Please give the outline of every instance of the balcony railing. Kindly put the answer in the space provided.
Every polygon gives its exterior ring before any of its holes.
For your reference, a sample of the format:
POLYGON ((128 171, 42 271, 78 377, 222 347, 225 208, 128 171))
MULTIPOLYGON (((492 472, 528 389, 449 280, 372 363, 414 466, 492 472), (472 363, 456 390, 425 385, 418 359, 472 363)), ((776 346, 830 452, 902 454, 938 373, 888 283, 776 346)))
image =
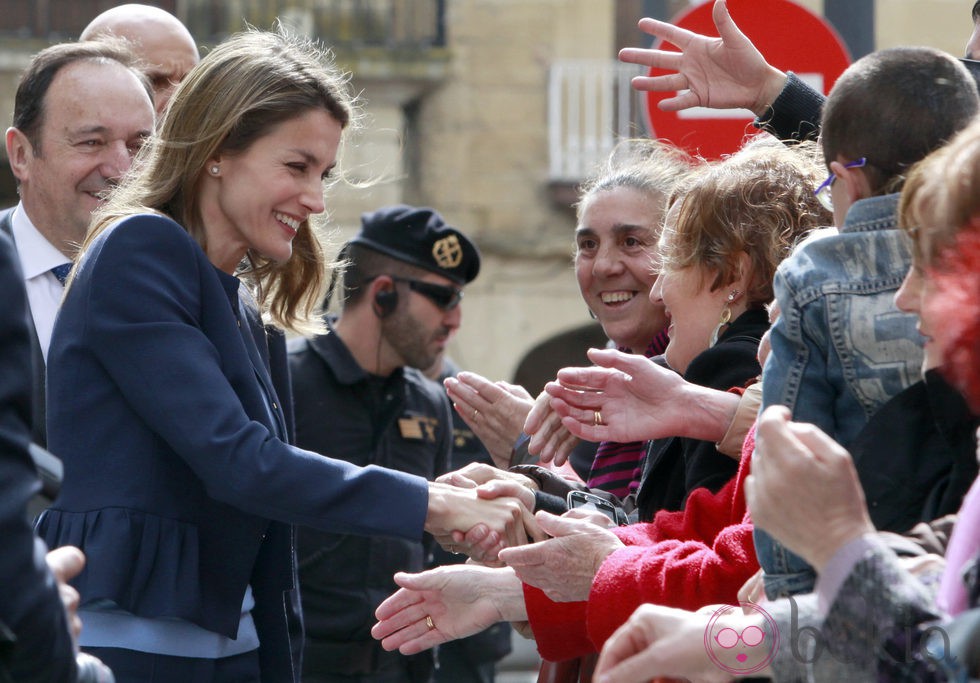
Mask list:
POLYGON ((549 151, 549 178, 554 183, 578 183, 589 175, 598 163, 604 160, 619 139, 645 135, 644 112, 642 98, 629 86, 632 76, 643 74, 642 67, 620 63, 614 60, 559 60, 552 65, 549 76, 548 119, 549 151))
MULTIPOLYGON (((277 19, 340 50, 367 47, 416 51, 445 46, 445 0, 163 0, 155 3, 171 12, 184 22, 200 44, 214 44, 248 24, 261 28, 270 28, 277 19)), ((90 19, 109 7, 123 3, 103 0, 4 0, 0 20, 0 36, 15 37, 53 42, 76 38, 90 19)))

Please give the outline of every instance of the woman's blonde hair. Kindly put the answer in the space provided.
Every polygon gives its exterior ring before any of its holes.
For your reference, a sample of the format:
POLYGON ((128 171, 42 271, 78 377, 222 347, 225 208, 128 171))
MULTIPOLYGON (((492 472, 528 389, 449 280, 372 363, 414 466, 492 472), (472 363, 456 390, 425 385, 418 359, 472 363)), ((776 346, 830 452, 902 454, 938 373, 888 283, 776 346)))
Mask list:
MULTIPOLYGON (((281 123, 312 110, 323 109, 346 129, 356 112, 347 77, 333 65, 325 51, 307 39, 292 36, 281 29, 275 32, 251 30, 235 35, 215 48, 191 71, 176 90, 156 134, 145 144, 129 173, 94 217, 80 255, 102 231, 123 217, 148 211, 166 214, 182 225, 206 251, 207 245, 197 191, 208 160, 218 155, 240 153, 281 123)), ((326 263, 316 234, 308 219, 293 238, 293 257, 280 264, 249 250, 239 274, 252 286, 264 318, 278 325, 300 333, 315 330, 321 325, 315 317, 326 275, 326 263)))
POLYGON ((773 299, 772 281, 777 267, 797 242, 813 229, 831 224, 832 218, 815 197, 814 190, 824 174, 817 145, 809 143, 788 147, 768 137, 757 136, 737 153, 721 161, 709 165, 693 178, 685 193, 677 199, 680 205, 678 218, 661 250, 662 268, 676 270, 696 266, 715 276, 710 285, 711 292, 732 283, 741 276, 741 253, 749 256, 750 278, 746 294, 749 307, 761 307, 773 299))

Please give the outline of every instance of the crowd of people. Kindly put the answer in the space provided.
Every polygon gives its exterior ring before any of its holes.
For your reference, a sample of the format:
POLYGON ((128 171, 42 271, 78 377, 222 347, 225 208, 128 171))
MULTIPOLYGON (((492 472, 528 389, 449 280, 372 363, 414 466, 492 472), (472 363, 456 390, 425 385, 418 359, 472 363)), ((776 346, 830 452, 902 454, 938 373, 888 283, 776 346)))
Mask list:
MULTIPOLYGON (((980 635, 967 609, 977 605, 977 546, 970 491, 977 474, 975 410, 970 410, 970 375, 976 355, 971 304, 978 296, 973 252, 962 246, 980 208, 969 194, 977 163, 977 85, 959 60, 928 47, 881 50, 857 61, 839 78, 826 100, 796 77, 770 67, 740 32, 720 0, 713 9, 720 38, 708 38, 647 18, 641 28, 682 48, 680 52, 625 49, 620 58, 673 72, 634 80, 637 88, 684 91, 660 106, 750 107, 759 125, 801 156, 807 139, 818 138, 827 176, 824 182, 801 181, 828 212, 816 224, 837 226, 801 240, 783 225, 769 228, 794 243, 792 252, 769 252, 779 265, 768 272, 771 325, 761 346, 762 375, 710 384, 690 375, 700 350, 724 347, 725 327, 739 321, 731 306, 740 291, 717 265, 697 261, 698 250, 680 251, 671 236, 694 228, 694 206, 729 236, 740 233, 741 222, 711 206, 726 200, 746 202, 752 223, 763 230, 767 211, 778 212, 779 193, 752 200, 738 187, 713 186, 708 198, 696 186, 749 152, 767 154, 754 145, 696 174, 691 185, 679 189, 660 238, 658 278, 650 297, 667 305, 670 341, 663 358, 671 373, 652 361, 613 350, 590 351, 593 368, 566 368, 546 388, 548 406, 571 434, 590 440, 649 440, 641 476, 638 520, 610 532, 603 516, 550 515, 542 492, 555 491, 555 478, 515 467, 527 480, 475 469, 468 473, 485 498, 523 486, 549 540, 514 549, 483 546, 480 530, 458 539, 475 555, 496 550, 502 567, 443 568, 395 577, 403 588, 379 608, 375 634, 389 647, 414 652, 502 619, 527 621, 543 657, 554 660, 601 650, 595 681, 646 681, 663 675, 710 681, 755 674, 779 680, 957 680, 980 673, 975 651, 980 635), (723 455, 733 433, 743 446, 738 474, 715 470, 725 488, 697 479, 707 456, 723 455), (711 447, 664 456, 664 442, 693 440, 711 447), (674 486, 678 496, 648 496, 643 513, 643 490, 668 491, 674 486), (687 280, 696 297, 669 292, 687 280), (732 299, 718 305, 719 291, 732 299)), ((755 243, 734 247, 743 264, 736 273, 751 273, 755 243)), ((690 239, 717 260, 726 255, 705 233, 690 239)), ((562 449, 541 450, 542 459, 565 456, 562 449)), ((787 209, 795 217, 807 211, 799 200, 787 209)))
MULTIPOLYGON (((281 30, 237 33, 201 57, 187 29, 168 12, 142 5, 122 5, 95 18, 78 40, 40 50, 23 73, 5 143, 20 202, 0 215, 0 275, 11 304, 0 318, 0 520, 7 540, 0 569, 0 679, 19 681, 406 683, 490 683, 514 629, 534 640, 544 660, 539 681, 625 683, 664 677, 717 681, 752 675, 780 681, 961 680, 980 677, 980 492, 977 445, 980 388, 980 93, 962 62, 930 47, 879 50, 852 63, 825 98, 794 75, 772 68, 715 0, 716 39, 647 18, 639 27, 681 50, 626 48, 620 59, 669 71, 634 81, 637 89, 679 91, 661 107, 749 107, 761 131, 720 162, 694 158, 660 140, 625 140, 581 188, 576 214, 574 271, 584 301, 614 348, 589 350, 592 367, 564 368, 537 398, 518 386, 456 369, 444 351, 461 322, 464 289, 481 271, 478 245, 431 208, 395 204, 362 215, 360 232, 334 252, 319 230, 342 141, 361 119, 347 79, 314 42, 281 30), (566 461, 581 442, 598 444, 587 478, 578 476, 566 461), (38 496, 40 462, 54 463, 55 485, 38 496)), ((966 56, 980 49, 979 1, 966 56)))

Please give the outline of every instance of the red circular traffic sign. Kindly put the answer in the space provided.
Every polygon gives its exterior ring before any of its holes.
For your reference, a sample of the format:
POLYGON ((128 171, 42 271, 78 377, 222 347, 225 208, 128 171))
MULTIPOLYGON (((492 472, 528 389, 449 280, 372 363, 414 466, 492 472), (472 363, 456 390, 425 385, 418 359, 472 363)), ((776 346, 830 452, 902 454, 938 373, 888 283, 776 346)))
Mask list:
MULTIPOLYGON (((849 52, 836 32, 823 18, 788 0, 728 0, 728 8, 733 20, 772 65, 784 71, 791 71, 825 95, 850 62, 849 52)), ((648 119, 652 137, 666 139, 690 151, 699 153, 706 158, 716 158, 737 150, 745 136, 758 132, 751 124, 755 116, 747 110, 717 110, 700 107, 674 112, 664 112, 657 108, 657 102, 675 94, 670 92, 648 92, 646 98, 648 119)), ((712 0, 710 0, 674 18, 671 23, 696 33, 713 36, 719 35, 712 20, 712 0)), ((677 46, 661 41, 660 49, 678 51, 677 46)), ((649 75, 660 75, 671 72, 652 68, 649 75)))

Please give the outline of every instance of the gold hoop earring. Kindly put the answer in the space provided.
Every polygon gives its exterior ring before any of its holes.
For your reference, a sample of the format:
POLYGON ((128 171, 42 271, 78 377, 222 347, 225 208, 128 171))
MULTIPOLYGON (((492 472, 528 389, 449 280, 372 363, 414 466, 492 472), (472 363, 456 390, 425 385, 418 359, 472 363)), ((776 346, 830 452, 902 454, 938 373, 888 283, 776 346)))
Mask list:
POLYGON ((709 348, 716 345, 719 337, 723 333, 723 328, 727 328, 731 321, 732 314, 731 305, 741 293, 737 290, 732 290, 728 296, 718 324, 714 329, 711 336, 709 348))

